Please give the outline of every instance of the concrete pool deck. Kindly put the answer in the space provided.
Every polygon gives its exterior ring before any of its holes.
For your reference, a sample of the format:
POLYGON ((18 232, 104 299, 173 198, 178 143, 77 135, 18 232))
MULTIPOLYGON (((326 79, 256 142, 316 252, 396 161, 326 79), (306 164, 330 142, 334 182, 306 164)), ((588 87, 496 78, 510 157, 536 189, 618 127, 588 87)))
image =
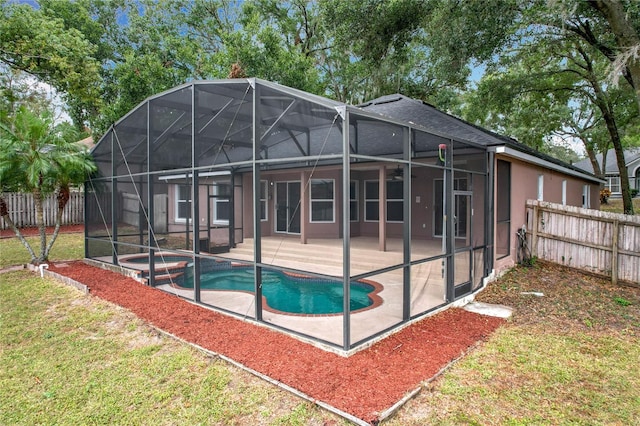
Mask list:
MULTIPOLYGON (((339 277, 343 274, 342 259, 342 239, 312 239, 301 245, 299 237, 283 235, 261 238, 262 264, 339 277)), ((352 344, 376 334, 386 335, 384 331, 402 322, 403 271, 399 268, 366 278, 382 285, 383 289, 379 294, 383 301, 379 307, 350 314, 350 340, 352 344)), ((296 333, 342 346, 344 342, 343 328, 344 320, 342 315, 318 315, 310 316, 290 315, 263 309, 263 322, 287 329, 296 333)), ((445 302, 445 289, 440 258, 410 267, 412 278, 411 286, 410 305, 411 317, 429 311, 437 311, 445 302)), ((378 250, 378 239, 373 237, 356 237, 351 239, 350 272, 352 276, 402 264, 403 260, 403 244, 401 239, 388 239, 385 252, 378 250)), ((215 291, 201 290, 200 303, 227 311, 245 319, 255 319, 255 302, 252 294, 235 291, 215 291)), ((228 253, 212 255, 213 258, 239 263, 254 261, 253 239, 246 239, 228 253)), ((441 240, 416 240, 411 243, 412 261, 442 254, 441 240)), ((194 297, 193 291, 170 284, 161 284, 158 288, 192 301, 194 297)), ((457 263, 456 270, 468 274, 469 265, 467 260, 457 263)), ((123 266, 140 270, 148 269, 148 265, 123 262, 123 266)), ((185 257, 192 254, 184 251, 185 257)))

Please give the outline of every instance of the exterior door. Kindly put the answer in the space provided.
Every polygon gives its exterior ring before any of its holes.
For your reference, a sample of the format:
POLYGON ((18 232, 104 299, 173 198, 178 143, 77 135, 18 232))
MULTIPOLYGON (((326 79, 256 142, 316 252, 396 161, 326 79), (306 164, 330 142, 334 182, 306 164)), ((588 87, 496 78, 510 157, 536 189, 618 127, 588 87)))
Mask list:
POLYGON ((300 234, 300 209, 301 185, 299 181, 297 182, 276 182, 276 203, 275 207, 276 219, 275 223, 276 227, 275 231, 279 232, 296 234, 300 234))
POLYGON ((471 246, 472 200, 472 196, 470 192, 464 191, 454 191, 454 225, 455 246, 454 269, 454 274, 455 294, 456 298, 462 296, 471 292, 472 260, 473 247, 471 246))

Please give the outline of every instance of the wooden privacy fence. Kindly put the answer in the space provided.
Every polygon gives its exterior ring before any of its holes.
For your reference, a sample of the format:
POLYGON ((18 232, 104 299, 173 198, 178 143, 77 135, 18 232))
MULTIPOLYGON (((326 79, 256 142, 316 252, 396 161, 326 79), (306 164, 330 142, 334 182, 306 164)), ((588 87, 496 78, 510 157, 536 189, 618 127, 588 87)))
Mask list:
POLYGON ((610 278, 613 283, 621 281, 633 284, 640 284, 640 216, 636 216, 605 212, 532 200, 527 200, 527 227, 532 256, 583 270, 610 278))
MULTIPOLYGON (((33 195, 29 193, 3 193, 2 195, 8 206, 9 215, 18 228, 36 227, 36 215, 33 195)), ((71 192, 69 201, 63 212, 62 219, 62 225, 80 224, 84 223, 84 194, 81 192, 71 192)), ((43 203, 43 210, 45 226, 54 226, 57 209, 57 201, 54 194, 47 196, 43 203)), ((8 227, 3 218, 0 218, 0 229, 7 229, 8 227)))

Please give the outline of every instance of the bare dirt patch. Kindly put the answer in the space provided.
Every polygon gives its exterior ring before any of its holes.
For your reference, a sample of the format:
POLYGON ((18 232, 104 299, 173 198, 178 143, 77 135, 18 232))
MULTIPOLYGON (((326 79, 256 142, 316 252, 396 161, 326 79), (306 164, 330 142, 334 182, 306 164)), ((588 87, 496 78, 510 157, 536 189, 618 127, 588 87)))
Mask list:
POLYGON ((538 260, 534 267, 518 267, 511 270, 499 280, 490 284, 486 289, 478 295, 477 300, 492 303, 504 304, 514 308, 514 314, 511 321, 514 325, 528 325, 541 324, 559 329, 601 333, 613 333, 636 336, 640 336, 640 287, 613 285, 607 280, 589 275, 560 265, 538 260), (531 293, 542 293, 541 297, 531 293))

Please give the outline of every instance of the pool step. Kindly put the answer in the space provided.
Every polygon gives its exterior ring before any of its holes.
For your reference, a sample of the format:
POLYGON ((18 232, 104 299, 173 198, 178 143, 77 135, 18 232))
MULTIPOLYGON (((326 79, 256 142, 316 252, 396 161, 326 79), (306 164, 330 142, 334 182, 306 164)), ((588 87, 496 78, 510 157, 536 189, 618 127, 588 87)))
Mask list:
MULTIPOLYGON (((263 252, 262 261, 266 263, 281 264, 297 269, 308 270, 309 264, 316 264, 321 266, 322 272, 332 275, 342 275, 342 247, 319 247, 315 247, 316 252, 312 252, 311 247, 302 245, 281 244, 268 239, 262 246, 263 252), (275 252, 275 259, 272 257, 275 252)), ((380 268, 380 264, 371 255, 371 251, 354 249, 350 257, 352 271, 358 272, 380 268)), ((229 255, 237 259, 244 259, 250 262, 253 258, 253 244, 238 244, 229 255)), ((385 263, 393 264, 402 263, 402 253, 384 253, 385 263)))
POLYGON ((177 273, 167 274, 159 274, 155 276, 155 285, 161 285, 175 283, 179 277, 180 278, 181 277, 185 274, 181 272, 175 272, 177 273))
MULTIPOLYGON (((168 266, 164 264, 155 264, 155 285, 159 285, 175 283, 177 279, 183 276, 185 267, 184 262, 180 262, 182 263, 178 265, 172 265, 168 266)), ((142 278, 149 280, 149 271, 142 271, 142 278)))

